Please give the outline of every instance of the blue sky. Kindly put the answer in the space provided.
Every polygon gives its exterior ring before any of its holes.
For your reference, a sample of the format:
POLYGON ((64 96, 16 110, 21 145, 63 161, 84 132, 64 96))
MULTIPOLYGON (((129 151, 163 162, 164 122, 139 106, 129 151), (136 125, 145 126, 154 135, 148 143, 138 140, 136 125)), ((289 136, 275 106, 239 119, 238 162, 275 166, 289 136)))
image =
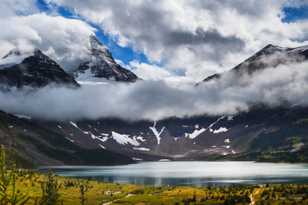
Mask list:
POLYGON ((308 6, 306 5, 307 6, 297 7, 285 7, 283 10, 285 14, 285 18, 283 20, 286 22, 290 22, 308 18, 308 6))

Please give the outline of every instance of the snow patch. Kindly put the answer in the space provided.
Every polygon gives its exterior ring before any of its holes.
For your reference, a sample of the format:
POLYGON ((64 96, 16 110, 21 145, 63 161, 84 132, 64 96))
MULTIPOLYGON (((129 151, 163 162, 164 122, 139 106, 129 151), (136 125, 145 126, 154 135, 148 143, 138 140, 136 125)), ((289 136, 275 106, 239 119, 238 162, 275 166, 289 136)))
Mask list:
POLYGON ((110 138, 106 137, 97 137, 96 139, 100 140, 101 142, 105 142, 110 138))
POLYGON ((153 133, 155 136, 157 140, 157 144, 159 145, 161 140, 161 135, 163 132, 165 128, 164 126, 159 132, 156 128, 156 121, 154 121, 154 123, 152 127, 149 127, 149 128, 153 133))
POLYGON ((300 142, 301 143, 297 143, 292 146, 293 149, 289 152, 295 152, 299 151, 304 147, 304 143, 300 142))
POLYGON ((126 134, 122 134, 112 131, 112 138, 118 143, 122 145, 130 144, 134 146, 140 146, 140 144, 137 140, 136 137, 133 137, 133 139, 129 137, 130 136, 126 134))
POLYGON ((92 139, 93 139, 100 138, 98 137, 91 132, 90 131, 90 135, 92 139))
POLYGON ((143 161, 143 159, 134 157, 131 158, 135 161, 143 161))
POLYGON ((136 140, 143 142, 145 142, 147 140, 145 139, 141 136, 139 136, 135 138, 138 139, 136 140))
POLYGON ((72 143, 74 143, 74 140, 68 137, 65 137, 66 139, 72 143))
POLYGON ((104 146, 100 144, 99 145, 100 147, 105 150, 106 149, 105 146, 104 146))
POLYGON ((150 151, 150 149, 149 148, 141 147, 133 147, 134 150, 141 151, 150 151))
POLYGON ((221 120, 225 118, 225 116, 223 116, 219 118, 214 122, 212 123, 208 126, 208 129, 210 129, 221 120))
POLYGON ((190 139, 194 139, 207 130, 204 128, 200 128, 202 129, 197 129, 195 130, 191 133, 185 133, 185 137, 187 138, 188 137, 190 139))
POLYGON ((18 118, 23 119, 31 120, 32 118, 30 116, 18 114, 14 114, 14 116, 18 118))
POLYGON ((75 122, 71 121, 70 120, 70 124, 76 128, 80 130, 80 129, 75 122))
POLYGON ((213 130, 213 133, 216 134, 227 132, 229 130, 225 127, 220 127, 219 129, 213 130))
POLYGON ((169 159, 160 159, 159 162, 168 162, 172 160, 169 159))
POLYGON ((94 138, 98 136, 93 135, 93 133, 86 131, 85 131, 78 127, 78 126, 75 122, 71 121, 70 120, 70 124, 74 127, 76 128, 83 133, 83 134, 88 135, 90 134, 91 138, 96 139, 94 138))

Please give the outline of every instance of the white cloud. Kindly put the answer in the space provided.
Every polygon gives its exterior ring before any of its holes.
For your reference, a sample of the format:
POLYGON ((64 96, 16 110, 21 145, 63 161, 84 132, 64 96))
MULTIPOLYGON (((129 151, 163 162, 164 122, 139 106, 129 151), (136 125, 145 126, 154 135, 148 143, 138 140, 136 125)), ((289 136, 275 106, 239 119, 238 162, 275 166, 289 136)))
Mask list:
POLYGON ((35 13, 37 14, 23 15, 20 16, 14 15, 0 19, 0 27, 4 29, 0 33, 0 39, 1 45, 0 52, 0 56, 3 56, 12 49, 16 47, 21 49, 38 48, 62 65, 66 70, 70 70, 78 64, 79 60, 85 58, 88 53, 89 43, 89 35, 95 31, 92 27, 80 20, 74 19, 69 19, 59 16, 51 16, 44 13, 35 13))
POLYGON ((260 103, 273 107, 281 105, 287 105, 291 106, 295 104, 304 106, 308 106, 308 73, 307 69, 308 63, 303 63, 290 66, 280 66, 257 72, 252 76, 244 76, 240 77, 231 73, 224 75, 220 80, 204 83, 198 86, 188 85, 184 83, 173 86, 163 81, 139 81, 133 84, 119 83, 114 83, 94 85, 84 85, 79 89, 73 89, 54 87, 47 87, 29 92, 25 92, 21 90, 13 92, 0 92, 0 110, 39 118, 48 119, 65 120, 92 119, 114 117, 123 119, 136 120, 146 119, 155 120, 174 116, 179 117, 184 117, 204 114, 211 115, 233 114, 243 111, 249 110, 250 106, 260 103))
MULTIPOLYGON (((218 72, 222 72, 231 68, 267 44, 271 43, 283 46, 296 46, 308 43, 308 21, 300 21, 288 23, 282 21, 284 14, 282 10, 283 5, 294 6, 304 5, 305 1, 294 1, 280 0, 276 1, 258 0, 236 0, 232 1, 224 0, 219 1, 201 0, 180 0, 176 1, 170 0, 129 0, 125 1, 119 0, 91 0, 87 1, 79 0, 46 0, 51 8, 56 4, 68 7, 78 14, 100 26, 105 32, 113 37, 123 46, 131 46, 135 49, 144 52, 151 61, 156 62, 152 65, 131 63, 138 67, 137 71, 144 78, 167 78, 179 72, 185 75, 188 80, 200 81, 208 75, 218 72), (155 64, 162 65, 160 69, 154 69, 155 64)), ((87 53, 88 35, 93 32, 93 28, 81 20, 75 19, 69 19, 51 14, 38 13, 34 0, 15 1, 4 0, 0 7, 0 24, 4 29, 0 35, 0 55, 4 55, 7 51, 15 46, 22 47, 36 46, 56 60, 68 70, 72 69, 77 64, 76 60, 83 59, 87 53)))
POLYGON ((137 61, 131 61, 129 65, 129 66, 134 73, 139 77, 145 80, 161 80, 172 76, 171 75, 167 70, 158 66, 145 63, 141 63, 137 61))
POLYGON ((23 14, 23 15, 27 14, 31 14, 38 11, 37 10, 35 3, 37 2, 34 0, 21 0, 23 1, 17 0, 1 0, 0 9, 0 17, 3 18, 10 16, 14 16, 18 14, 23 14))
POLYGON ((271 43, 283 46, 296 46, 307 42, 308 36, 308 23, 304 21, 289 23, 282 22, 283 13, 281 9, 286 2, 290 5, 295 5, 298 1, 279 0, 275 1, 261 0, 236 0, 232 1, 224 0, 219 1, 203 0, 193 0, 189 1, 183 0, 151 0, 147 1, 139 0, 129 0, 125 1, 119 0, 91 0, 87 1, 79 0, 47 0, 51 2, 71 8, 78 14, 102 27, 105 32, 114 36, 121 45, 130 46, 145 53, 151 60, 161 62, 166 69, 172 70, 183 70, 187 77, 193 78, 197 81, 214 72, 221 72, 229 69, 267 44, 271 43))

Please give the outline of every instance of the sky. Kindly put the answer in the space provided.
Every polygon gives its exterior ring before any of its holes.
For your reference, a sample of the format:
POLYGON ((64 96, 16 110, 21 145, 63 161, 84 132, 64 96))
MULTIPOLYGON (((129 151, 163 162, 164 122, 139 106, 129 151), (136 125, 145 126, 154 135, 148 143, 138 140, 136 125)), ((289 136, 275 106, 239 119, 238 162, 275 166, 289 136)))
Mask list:
POLYGON ((212 1, 194 0, 156 0, 88 0, 4 0, 0 8, 2 25, 8 27, 6 24, 14 24, 16 28, 9 28, 0 36, 0 40, 3 46, 0 50, 0 55, 5 55, 6 52, 14 47, 20 47, 27 48, 33 46, 38 47, 58 61, 67 70, 73 69, 77 61, 83 59, 86 48, 88 43, 87 38, 93 32, 110 50, 115 58, 122 65, 131 70, 144 79, 158 80, 163 79, 197 82, 212 74, 223 72, 230 69, 268 44, 293 47, 308 44, 308 20, 308 1, 286 0, 237 0, 233 1, 225 0, 212 1))
POLYGON ((87 1, 79 0, 3 0, 0 9, 0 25, 7 28, 0 36, 0 41, 3 45, 0 49, 0 55, 4 55, 9 50, 15 47, 28 48, 32 46, 38 47, 53 58, 67 70, 74 69, 76 63, 83 59, 88 45, 88 36, 93 32, 109 48, 115 58, 122 65, 131 70, 144 79, 157 80, 161 79, 197 82, 212 74, 223 72, 230 69, 268 44, 292 47, 308 44, 308 1, 302 0, 237 0, 233 1, 223 0, 213 1, 205 0, 112 0, 91 0, 87 1))
POLYGON ((108 47, 119 64, 131 70, 144 80, 129 84, 112 82, 98 85, 82 85, 80 89, 70 89, 51 85, 35 91, 13 90, 14 92, 0 92, 0 110, 11 113, 28 115, 40 118, 62 120, 95 119, 107 117, 115 117, 132 120, 150 119, 155 120, 171 117, 183 117, 207 114, 212 115, 234 114, 247 111, 252 105, 260 103, 270 106, 291 105, 308 105, 308 63, 302 62, 282 65, 277 68, 271 68, 271 61, 282 56, 273 54, 269 59, 260 59, 260 63, 269 64, 269 68, 249 76, 236 76, 227 72, 219 80, 194 86, 209 75, 227 71, 269 44, 285 47, 294 47, 308 45, 308 1, 288 0, 128 0, 2 0, 0 6, 0 57, 15 48, 26 51, 37 47, 57 62, 68 72, 73 70, 89 56, 89 36, 94 34, 108 47))

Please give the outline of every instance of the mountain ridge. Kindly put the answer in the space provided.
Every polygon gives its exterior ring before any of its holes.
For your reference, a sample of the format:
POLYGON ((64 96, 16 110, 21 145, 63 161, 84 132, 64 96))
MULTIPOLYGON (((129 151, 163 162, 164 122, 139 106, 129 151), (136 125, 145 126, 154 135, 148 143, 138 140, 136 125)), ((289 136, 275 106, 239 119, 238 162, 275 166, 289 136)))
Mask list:
POLYGON ((54 61, 46 55, 39 49, 34 49, 33 52, 22 53, 21 51, 17 50, 10 51, 7 55, 4 56, 2 60, 4 61, 0 68, 0 81, 3 87, 9 88, 10 87, 14 87, 21 88, 27 86, 33 87, 37 87, 37 88, 46 86, 52 83, 59 84, 70 87, 79 87, 79 85, 72 76, 68 74, 54 61))
MULTIPOLYGON (((235 115, 209 116, 205 115, 188 118, 170 118, 153 122, 144 120, 133 122, 117 119, 104 118, 96 120, 56 121, 45 121, 16 114, 0 113, 0 142, 9 146, 13 145, 19 155, 33 160, 36 165, 53 165, 66 164, 75 165, 79 164, 98 165, 124 163, 132 163, 140 161, 177 160, 220 160, 224 159, 241 160, 272 161, 296 161, 307 162, 308 139, 306 135, 308 131, 307 123, 308 113, 306 108, 297 106, 270 108, 260 105, 251 108, 248 112, 239 113, 235 115), (27 147, 31 147, 30 152, 27 147)), ((251 69, 252 74, 256 69, 265 69, 264 65, 256 62, 271 57, 278 52, 278 60, 270 59, 271 66, 302 61, 308 57, 306 47, 302 47, 291 49, 270 45, 262 49, 250 58, 233 69, 239 74, 251 69), (289 61, 281 60, 281 54, 287 52, 291 58, 295 53, 295 59, 289 61), (302 58, 297 58, 300 52, 302 58), (248 64, 252 61, 252 66, 248 64)), ((38 56, 34 59, 30 58, 30 63, 49 64, 57 71, 66 73, 56 63, 48 58, 40 51, 36 51, 38 56)), ((49 79, 43 83, 37 83, 36 80, 42 76, 33 75, 28 82, 18 87, 36 85, 40 87, 50 83, 49 79)), ((29 65, 25 61, 14 65, 8 64, 10 68, 17 68, 23 71, 21 65, 29 65)), ((104 47, 99 47, 97 51, 99 56, 103 51, 109 51, 104 47)), ((33 69, 41 70, 39 66, 35 65, 33 69)), ((21 55, 15 51, 10 54, 21 55)), ((11 83, 10 86, 14 86, 19 83, 11 83)), ((0 71, 6 70, 5 66, 0 71)), ((25 66, 26 70, 30 66, 25 66)))
POLYGON ((270 67, 276 67, 283 64, 288 64, 300 62, 308 60, 308 46, 303 46, 292 48, 282 47, 271 44, 269 44, 263 48, 250 57, 228 71, 223 73, 217 73, 209 76, 205 78, 202 82, 207 82, 215 79, 219 79, 223 74, 230 72, 235 72, 241 75, 245 73, 249 74, 253 74, 255 71, 264 69, 270 67))

